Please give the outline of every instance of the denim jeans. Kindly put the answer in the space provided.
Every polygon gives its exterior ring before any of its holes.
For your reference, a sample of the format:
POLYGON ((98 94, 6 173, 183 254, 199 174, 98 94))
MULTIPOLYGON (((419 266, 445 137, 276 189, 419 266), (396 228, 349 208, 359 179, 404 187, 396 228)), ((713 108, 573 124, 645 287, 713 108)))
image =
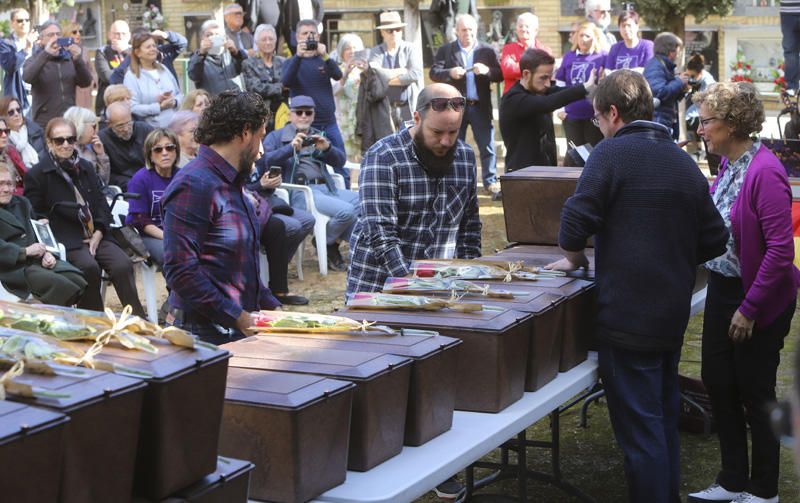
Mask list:
POLYGON ((488 188, 492 184, 496 182, 496 156, 494 144, 494 130, 491 118, 484 117, 478 104, 466 106, 459 134, 459 139, 465 141, 467 126, 471 126, 473 135, 478 146, 478 150, 481 164, 482 178, 484 188, 488 188))
POLYGON ((679 491, 680 479, 680 453, 678 423, 680 400, 678 381, 678 365, 681 349, 663 352, 650 352, 627 350, 601 342, 599 349, 599 371, 606 393, 610 418, 617 442, 625 457, 624 464, 630 502, 672 503, 680 501, 679 491))
POLYGON ((782 43, 785 67, 785 78, 788 89, 798 90, 798 80, 800 80, 800 14, 789 14, 781 13, 780 15, 782 38, 782 43))
MULTIPOLYGON (((314 203, 318 211, 331 218, 326 227, 327 245, 333 245, 337 240, 348 241, 360 213, 359 196, 356 192, 340 189, 334 194, 324 185, 310 185, 314 199, 314 203)), ((305 210, 305 200, 298 191, 293 191, 291 198, 292 206, 305 210)))
MULTIPOLYGON (((308 235, 312 233, 314 228, 315 220, 314 216, 309 212, 294 207, 294 212, 291 216, 275 213, 272 216, 282 221, 285 227, 287 244, 289 256, 288 258, 290 262, 298 247, 308 235)), ((270 204, 274 206, 278 204, 285 204, 283 200, 274 195, 269 198, 270 204)))
MULTIPOLYGON (((330 142, 334 146, 346 153, 343 137, 336 121, 335 120, 327 124, 321 125, 314 125, 315 128, 324 130, 325 136, 330 142)), ((346 188, 349 189, 351 184, 349 172, 343 168, 334 168, 335 172, 343 176, 346 188)))

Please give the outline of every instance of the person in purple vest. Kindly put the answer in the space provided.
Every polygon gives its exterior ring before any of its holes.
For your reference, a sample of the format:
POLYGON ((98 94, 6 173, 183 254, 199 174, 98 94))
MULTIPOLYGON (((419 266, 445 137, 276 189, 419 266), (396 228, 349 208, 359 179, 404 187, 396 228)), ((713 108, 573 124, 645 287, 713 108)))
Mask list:
POLYGON ((635 11, 627 10, 618 17, 618 25, 622 41, 615 43, 610 49, 606 60, 605 67, 607 72, 619 69, 629 69, 642 74, 645 64, 654 57, 653 45, 652 41, 639 38, 639 15, 635 11))

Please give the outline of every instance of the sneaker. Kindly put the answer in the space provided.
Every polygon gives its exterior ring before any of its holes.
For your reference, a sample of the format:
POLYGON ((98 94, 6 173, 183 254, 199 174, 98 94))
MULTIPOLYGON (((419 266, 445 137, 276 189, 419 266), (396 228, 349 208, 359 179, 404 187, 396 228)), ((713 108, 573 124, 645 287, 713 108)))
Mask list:
POLYGON ((720 485, 715 483, 703 490, 698 492, 692 493, 688 495, 688 501, 691 503, 700 503, 718 501, 730 502, 730 501, 735 500, 744 493, 728 491, 720 485))
POLYGON ((464 486, 459 481, 455 475, 435 488, 434 491, 439 498, 454 499, 458 497, 464 490, 464 486))
POLYGON ((771 498, 763 498, 759 497, 747 492, 741 492, 731 503, 779 503, 779 498, 777 495, 771 498))

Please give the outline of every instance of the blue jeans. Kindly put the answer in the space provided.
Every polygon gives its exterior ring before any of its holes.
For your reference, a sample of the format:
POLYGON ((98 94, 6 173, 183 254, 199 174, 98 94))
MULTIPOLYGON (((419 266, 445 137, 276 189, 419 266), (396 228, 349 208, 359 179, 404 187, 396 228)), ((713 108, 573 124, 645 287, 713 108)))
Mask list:
MULTIPOLYGON (((330 141, 331 144, 346 153, 343 137, 336 121, 335 120, 327 124, 321 125, 315 124, 313 127, 324 130, 326 138, 330 141)), ((351 184, 349 172, 343 168, 334 168, 334 171, 338 174, 343 175, 345 186, 349 190, 351 184)))
POLYGON ((158 239, 150 236, 142 235, 142 239, 146 248, 150 254, 151 259, 159 268, 163 268, 164 258, 164 243, 162 239, 158 239))
MULTIPOLYGON (((335 244, 337 240, 348 241, 360 213, 359 197, 357 192, 339 189, 334 195, 325 185, 310 185, 314 199, 314 203, 318 211, 324 215, 331 217, 326 227, 327 245, 335 244)), ((306 209, 304 197, 297 191, 293 191, 291 196, 292 206, 304 210, 306 209)))
POLYGON ((782 36, 782 43, 785 66, 785 78, 788 89, 798 90, 798 80, 800 80, 800 14, 789 14, 781 13, 780 16, 782 36))
POLYGON ((281 214, 273 213, 273 217, 283 222, 285 227, 288 252, 289 254, 288 259, 291 260, 298 247, 308 235, 312 233, 314 228, 315 220, 314 216, 308 212, 294 207, 294 213, 290 216, 281 214))
POLYGON ((678 426, 680 399, 678 383, 678 365, 681 349, 665 352, 647 352, 627 350, 601 342, 599 349, 599 371, 606 393, 610 418, 617 442, 625 456, 624 464, 630 502, 646 501, 656 503, 679 502, 680 464, 680 452, 678 426))
POLYGON ((490 118, 481 113, 480 108, 477 104, 466 106, 459 134, 459 139, 465 141, 467 126, 471 126, 473 135, 478 146, 478 150, 481 164, 482 178, 484 188, 488 188, 492 184, 496 182, 496 156, 494 144, 494 131, 493 124, 490 118))

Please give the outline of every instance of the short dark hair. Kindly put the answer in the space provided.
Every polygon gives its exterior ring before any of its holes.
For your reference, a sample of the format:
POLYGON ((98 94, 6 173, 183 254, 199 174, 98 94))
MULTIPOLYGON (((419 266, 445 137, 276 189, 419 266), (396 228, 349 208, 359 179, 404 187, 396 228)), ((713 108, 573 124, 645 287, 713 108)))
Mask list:
POLYGON ((317 29, 318 23, 318 22, 312 19, 303 19, 299 21, 298 21, 296 25, 296 29, 295 31, 299 33, 301 27, 304 26, 311 26, 317 29))
POLYGON ((627 123, 637 120, 652 120, 654 110, 652 93, 646 80, 641 74, 628 70, 618 70, 601 80, 590 96, 596 110, 601 113, 609 113, 611 105, 615 106, 623 122, 627 123))
POLYGON ((520 72, 523 70, 527 70, 533 73, 539 65, 551 65, 555 64, 555 58, 544 50, 534 48, 530 48, 525 50, 519 60, 520 72))
POLYGON ((212 99, 208 108, 204 110, 195 132, 195 140, 199 143, 207 146, 219 143, 226 143, 241 135, 247 130, 254 132, 262 127, 270 117, 270 110, 261 97, 257 94, 252 92, 230 91, 223 91, 212 99))
POLYGON ((705 66, 705 60, 704 56, 700 53, 694 53, 688 60, 686 64, 686 69, 694 71, 699 74, 704 70, 705 66))
POLYGON ((629 20, 633 20, 637 25, 640 24, 640 17, 638 13, 634 10, 624 10, 618 18, 618 26, 629 20))

